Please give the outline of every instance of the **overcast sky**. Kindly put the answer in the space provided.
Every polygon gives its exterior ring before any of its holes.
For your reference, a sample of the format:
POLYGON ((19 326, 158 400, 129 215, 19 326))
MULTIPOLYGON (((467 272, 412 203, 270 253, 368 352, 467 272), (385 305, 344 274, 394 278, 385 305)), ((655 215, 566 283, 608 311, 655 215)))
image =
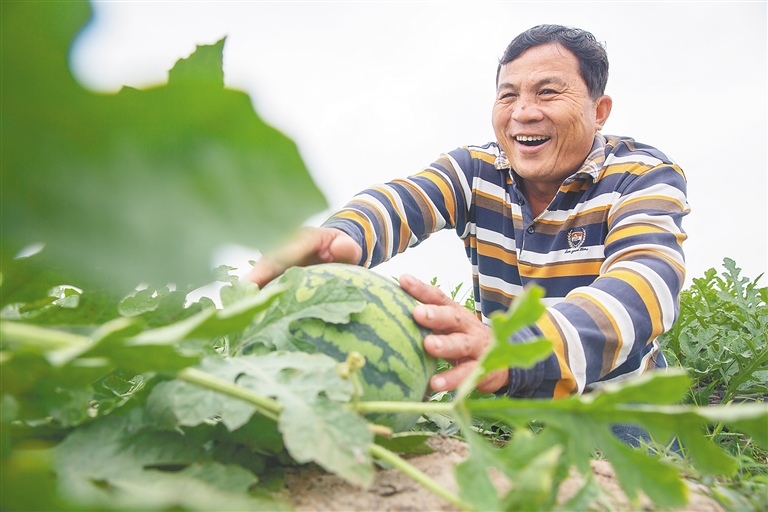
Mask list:
MULTIPOLYGON (((613 111, 602 133, 629 136, 660 149, 680 165, 687 175, 692 212, 683 222, 690 239, 684 245, 688 263, 688 282, 730 256, 751 279, 768 269, 768 239, 767 28, 766 2, 473 2, 95 2, 95 19, 81 35, 71 57, 76 76, 85 86, 102 91, 116 91, 123 85, 146 87, 163 83, 176 60, 189 55, 197 44, 211 44, 225 36, 224 67, 226 86, 248 92, 260 116, 295 140, 315 180, 334 210, 344 204, 353 194, 370 185, 417 172, 443 153, 463 145, 493 141, 490 119, 497 60, 514 35, 537 24, 556 23, 587 29, 606 44, 610 61, 610 76, 606 93, 613 97, 613 111)), ((451 231, 438 234, 378 269, 395 277, 406 271, 426 280, 436 277, 445 287, 472 282, 461 242, 451 231)), ((221 251, 212 263, 240 264, 241 253, 221 251)), ((327 216, 327 212, 307 222, 317 225, 327 216)))

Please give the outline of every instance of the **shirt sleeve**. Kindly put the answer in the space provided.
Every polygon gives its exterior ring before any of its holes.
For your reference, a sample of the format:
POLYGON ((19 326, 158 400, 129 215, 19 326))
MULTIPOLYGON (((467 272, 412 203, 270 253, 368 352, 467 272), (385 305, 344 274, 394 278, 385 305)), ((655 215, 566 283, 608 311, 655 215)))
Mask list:
MULTIPOLYGON (((364 250, 359 266, 373 267, 414 246, 418 245, 436 231, 451 227, 462 233, 468 211, 468 189, 466 172, 452 155, 443 155, 440 159, 417 174, 372 187, 354 196, 352 200, 325 222, 322 226, 340 229, 350 235, 364 250)), ((467 164, 471 166, 471 159, 467 159, 467 164)))
POLYGON ((560 397, 581 393, 598 383, 611 380, 615 375, 624 378, 643 373, 655 360, 659 351, 655 338, 671 328, 679 312, 679 294, 684 283, 685 267, 682 243, 686 237, 681 224, 682 219, 689 211, 686 196, 686 181, 681 169, 674 164, 661 164, 638 174, 630 174, 614 193, 616 197, 608 213, 604 260, 598 277, 591 285, 575 288, 559 304, 549 307, 535 325, 516 334, 514 342, 543 336, 554 343, 554 353, 550 358, 527 370, 510 369, 510 384, 506 392, 511 396, 560 397))

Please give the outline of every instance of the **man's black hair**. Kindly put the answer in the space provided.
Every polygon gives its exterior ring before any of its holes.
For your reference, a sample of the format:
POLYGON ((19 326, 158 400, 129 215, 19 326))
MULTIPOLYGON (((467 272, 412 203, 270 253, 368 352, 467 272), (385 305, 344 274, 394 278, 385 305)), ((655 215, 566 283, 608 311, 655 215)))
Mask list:
POLYGON ((591 99, 596 100, 604 94, 608 76, 608 60, 606 51, 603 45, 599 43, 591 33, 580 29, 556 25, 538 25, 520 34, 509 44, 499 62, 496 78, 497 85, 500 72, 502 66, 515 60, 528 49, 546 44, 555 43, 571 51, 579 61, 581 75, 587 86, 591 99))

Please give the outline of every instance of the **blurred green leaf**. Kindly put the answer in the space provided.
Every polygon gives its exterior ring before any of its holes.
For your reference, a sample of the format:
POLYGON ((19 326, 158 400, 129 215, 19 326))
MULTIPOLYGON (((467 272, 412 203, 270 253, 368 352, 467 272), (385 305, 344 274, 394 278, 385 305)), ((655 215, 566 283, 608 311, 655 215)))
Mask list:
POLYGON ((523 327, 533 324, 544 312, 545 308, 540 301, 544 294, 544 289, 535 285, 526 288, 524 292, 512 302, 507 312, 492 314, 491 325, 494 333, 498 340, 507 340, 518 330, 523 327))
POLYGON ((665 442, 675 435, 702 473, 729 475, 737 468, 737 461, 703 435, 704 427, 715 422, 730 423, 748 433, 754 433, 756 443, 766 442, 765 426, 768 422, 768 406, 761 404, 750 404, 703 408, 680 405, 664 405, 677 403, 685 391, 686 376, 680 371, 670 370, 666 373, 652 372, 639 378, 586 395, 551 401, 500 398, 493 401, 466 402, 465 407, 474 415, 498 420, 522 427, 534 419, 543 422, 547 431, 556 431, 570 464, 575 465, 583 473, 587 472, 594 449, 600 450, 612 463, 623 488, 632 499, 641 489, 659 506, 682 506, 686 499, 686 489, 679 476, 679 470, 641 452, 634 451, 617 439, 611 431, 611 426, 620 423, 636 424, 647 430, 656 441, 665 442))
POLYGON ((212 390, 181 381, 174 380, 160 383, 153 388, 147 400, 146 408, 158 425, 169 430, 175 429, 181 426, 196 426, 202 423, 220 421, 230 430, 235 430, 246 424, 256 411, 256 407, 236 398, 225 396, 212 390))
POLYGON ((0 495, 0 510, 24 510, 55 511, 77 510, 76 506, 71 508, 57 493, 57 484, 55 476, 51 468, 51 450, 45 449, 45 445, 37 444, 30 446, 26 446, 14 451, 8 456, 4 456, 2 460, 2 471, 0 471, 0 487, 3 491, 0 495))
POLYGON ((567 474, 567 465, 561 456, 563 447, 552 440, 551 436, 534 436, 525 429, 520 429, 509 443, 502 447, 495 446, 469 429, 466 418, 457 417, 457 421, 461 424, 465 439, 469 446, 469 456, 465 461, 455 467, 461 498, 474 505, 477 510, 515 510, 526 511, 549 510, 555 502, 557 487, 567 474), (511 488, 500 499, 490 477, 489 468, 493 468, 507 478, 511 488))
POLYGON ((399 432, 387 437, 381 436, 376 436, 375 441, 376 443, 392 452, 412 455, 433 453, 435 451, 426 442, 435 435, 427 432, 399 432))
POLYGON ((222 56, 225 40, 223 39, 213 45, 203 46, 198 46, 197 51, 185 59, 180 59, 169 72, 168 84, 171 85, 200 83, 203 84, 208 84, 224 88, 224 77, 222 65, 222 56))
POLYGON ((220 298, 224 308, 237 302, 254 296, 259 293, 259 289, 257 285, 251 282, 238 280, 231 283, 230 285, 222 287, 220 291, 220 298))
POLYGON ((326 204, 309 175, 293 142, 258 118, 247 94, 222 88, 221 55, 223 40, 176 65, 168 85, 143 91, 126 88, 114 95, 90 93, 75 82, 66 65, 71 41, 91 16, 86 2, 2 2, 2 183, 1 197, 3 262, 28 244, 45 243, 42 259, 86 272, 110 287, 134 286, 141 282, 174 282, 182 287, 209 281, 209 259, 214 247, 228 242, 268 249, 326 204))
POLYGON ((216 338, 232 332, 239 331, 251 324, 255 315, 268 308, 284 291, 286 287, 277 284, 257 293, 251 288, 246 293, 234 294, 227 298, 238 301, 231 303, 227 300, 228 304, 222 309, 208 308, 201 311, 180 321, 142 332, 129 341, 130 345, 135 346, 168 344, 191 338, 216 338))
POLYGON ((497 369, 514 367, 525 368, 529 368, 539 361, 546 359, 552 353, 552 343, 548 340, 543 338, 521 343, 497 342, 493 347, 484 357, 481 363, 485 375, 497 369))
POLYGON ((109 416, 73 432, 55 449, 54 468, 58 474, 59 493, 73 504, 100 509, 180 509, 203 510, 277 510, 284 508, 278 503, 261 501, 249 497, 247 491, 257 480, 254 474, 242 467, 230 464, 224 465, 214 461, 215 452, 192 435, 154 430, 149 417, 138 407, 125 416, 109 416))

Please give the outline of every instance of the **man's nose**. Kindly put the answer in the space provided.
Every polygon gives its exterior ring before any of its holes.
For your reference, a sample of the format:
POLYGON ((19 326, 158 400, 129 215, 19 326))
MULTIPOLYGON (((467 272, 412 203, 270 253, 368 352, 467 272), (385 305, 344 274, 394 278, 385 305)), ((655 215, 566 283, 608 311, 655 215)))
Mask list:
POLYGON ((542 113, 536 100, 536 98, 529 95, 520 95, 515 103, 514 109, 511 117, 516 121, 522 123, 541 120, 542 116, 542 113))

